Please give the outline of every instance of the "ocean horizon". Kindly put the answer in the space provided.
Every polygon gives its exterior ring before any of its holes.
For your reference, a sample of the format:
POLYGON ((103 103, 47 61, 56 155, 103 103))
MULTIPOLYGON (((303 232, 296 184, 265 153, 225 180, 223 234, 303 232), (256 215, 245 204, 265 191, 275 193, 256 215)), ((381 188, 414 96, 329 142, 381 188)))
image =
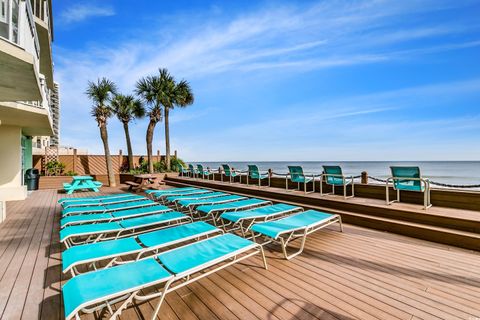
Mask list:
POLYGON ((260 170, 265 170, 272 169, 274 173, 284 174, 288 172, 287 165, 298 165, 303 167, 305 173, 320 174, 322 171, 322 165, 340 165, 345 175, 350 175, 355 176, 360 175, 362 171, 367 171, 369 176, 384 179, 390 176, 390 166, 400 165, 407 166, 419 166, 423 176, 433 181, 446 184, 467 185, 480 184, 480 161, 222 161, 191 161, 192 164, 202 164, 212 169, 218 169, 222 164, 227 163, 234 168, 240 170, 246 170, 248 164, 257 164, 260 170))

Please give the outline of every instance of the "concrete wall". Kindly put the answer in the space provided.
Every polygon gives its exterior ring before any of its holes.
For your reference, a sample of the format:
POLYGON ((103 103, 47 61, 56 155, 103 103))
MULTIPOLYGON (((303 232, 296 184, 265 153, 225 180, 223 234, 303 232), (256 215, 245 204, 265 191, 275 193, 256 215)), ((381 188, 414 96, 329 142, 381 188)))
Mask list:
POLYGON ((0 125, 0 200, 21 200, 25 199, 27 194, 26 187, 22 186, 21 161, 22 152, 21 154, 22 132, 20 127, 8 126, 0 125))

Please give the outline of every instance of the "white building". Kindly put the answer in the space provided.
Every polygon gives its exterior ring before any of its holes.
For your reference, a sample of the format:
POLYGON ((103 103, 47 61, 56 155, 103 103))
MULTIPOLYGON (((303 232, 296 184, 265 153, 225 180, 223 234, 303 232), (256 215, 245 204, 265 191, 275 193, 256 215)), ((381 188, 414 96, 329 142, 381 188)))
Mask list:
POLYGON ((53 26, 51 6, 51 0, 0 0, 0 221, 6 216, 5 201, 12 200, 20 200, 26 198, 27 192, 23 177, 25 170, 32 167, 32 136, 54 136, 53 119, 51 109, 51 91, 55 90, 51 46, 53 38, 53 26))

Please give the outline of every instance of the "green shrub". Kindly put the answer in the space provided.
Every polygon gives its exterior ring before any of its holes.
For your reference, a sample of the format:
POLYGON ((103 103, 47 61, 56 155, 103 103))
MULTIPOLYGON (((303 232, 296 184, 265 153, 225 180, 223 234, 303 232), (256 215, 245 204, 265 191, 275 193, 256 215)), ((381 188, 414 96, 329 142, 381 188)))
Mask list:
POLYGON ((52 161, 47 162, 45 166, 46 173, 49 175, 55 176, 56 175, 62 175, 66 165, 56 160, 52 160, 52 161))
POLYGON ((65 175, 68 176, 76 176, 79 174, 73 171, 70 170, 66 172, 65 175))

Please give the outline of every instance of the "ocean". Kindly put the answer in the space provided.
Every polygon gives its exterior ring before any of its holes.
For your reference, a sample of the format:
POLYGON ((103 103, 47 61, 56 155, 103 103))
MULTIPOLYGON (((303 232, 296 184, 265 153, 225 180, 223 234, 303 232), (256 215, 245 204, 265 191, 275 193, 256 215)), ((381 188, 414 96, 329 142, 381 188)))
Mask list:
MULTIPOLYGON (((337 162, 317 161, 308 161, 296 162, 292 161, 246 162, 241 162, 229 161, 228 164, 238 170, 247 170, 247 164, 255 164, 259 166, 260 170, 272 169, 274 173, 288 173, 287 165, 299 165, 303 167, 305 173, 320 174, 322 171, 322 165, 340 165, 345 175, 360 175, 362 171, 367 171, 370 176, 384 179, 390 176, 390 166, 398 165, 403 166, 418 166, 421 168, 422 176, 426 177, 435 182, 450 184, 469 185, 480 184, 480 161, 401 161, 397 162, 391 161, 341 161, 337 162)), ((191 162, 194 163, 200 163, 212 169, 216 169, 220 167, 223 162, 191 162)))

